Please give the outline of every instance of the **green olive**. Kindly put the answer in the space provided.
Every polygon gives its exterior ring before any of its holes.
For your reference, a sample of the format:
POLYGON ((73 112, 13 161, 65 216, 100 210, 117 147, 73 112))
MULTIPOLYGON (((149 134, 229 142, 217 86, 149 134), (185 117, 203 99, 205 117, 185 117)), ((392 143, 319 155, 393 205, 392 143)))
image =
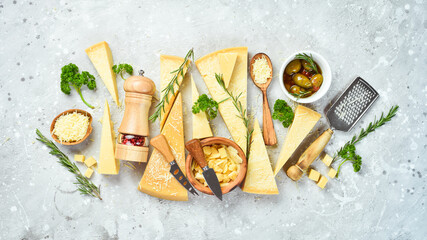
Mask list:
POLYGON ((298 73, 294 75, 293 78, 292 78, 296 85, 297 85, 303 88, 311 88, 313 86, 309 79, 305 76, 302 74, 298 73))
POLYGON ((323 76, 320 74, 316 74, 311 78, 311 82, 313 86, 313 88, 314 88, 318 90, 322 84, 323 82, 323 76))
POLYGON ((301 61, 297 59, 292 61, 286 66, 285 70, 286 74, 291 75, 300 71, 301 69, 301 61))
POLYGON ((298 94, 302 91, 301 87, 297 86, 298 85, 294 85, 290 88, 290 92, 293 93, 298 94))

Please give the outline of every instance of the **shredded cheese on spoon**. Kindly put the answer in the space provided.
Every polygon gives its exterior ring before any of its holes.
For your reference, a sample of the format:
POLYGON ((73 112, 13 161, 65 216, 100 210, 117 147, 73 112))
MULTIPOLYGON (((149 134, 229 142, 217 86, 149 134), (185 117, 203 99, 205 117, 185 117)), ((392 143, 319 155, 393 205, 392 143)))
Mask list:
POLYGON ((77 112, 72 112, 74 113, 69 113, 61 116, 56 120, 55 125, 53 130, 53 134, 55 134, 61 142, 73 142, 81 140, 86 134, 89 126, 89 117, 84 115, 77 112))
POLYGON ((271 69, 268 64, 267 60, 264 55, 260 58, 256 59, 252 65, 253 67, 252 69, 254 77, 255 78, 254 81, 259 84, 263 84, 267 82, 267 79, 271 77, 271 69))

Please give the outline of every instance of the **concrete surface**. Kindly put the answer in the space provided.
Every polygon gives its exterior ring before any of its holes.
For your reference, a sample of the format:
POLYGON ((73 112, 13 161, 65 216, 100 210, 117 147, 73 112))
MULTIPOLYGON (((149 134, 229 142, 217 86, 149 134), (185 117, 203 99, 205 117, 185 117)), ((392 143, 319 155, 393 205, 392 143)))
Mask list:
MULTIPOLYGON (((340 239, 423 239, 427 236, 426 201, 426 150, 427 146, 426 123, 427 111, 426 4, 423 0, 409 1, 240 1, 70 1, 0 0, 0 128, 1 161, 0 180, 0 239, 340 239), (330 180, 326 189, 322 191, 306 177, 295 185, 282 171, 277 178, 280 196, 247 195, 239 189, 227 195, 222 203, 210 196, 190 197, 189 202, 173 202, 157 199, 136 190, 145 166, 141 165, 135 170, 123 166, 119 176, 109 177, 94 174, 93 181, 101 185, 103 201, 78 194, 73 183, 74 179, 35 138, 36 127, 48 136, 50 122, 59 112, 75 107, 89 110, 74 92, 68 97, 59 88, 61 66, 71 62, 97 76, 98 90, 82 90, 89 103, 95 104, 92 140, 75 147, 60 146, 66 154, 82 153, 88 156, 99 157, 100 119, 105 98, 109 100, 116 130, 124 110, 116 107, 84 51, 87 47, 104 40, 109 43, 116 63, 127 62, 146 71, 146 75, 159 84, 159 54, 183 56, 193 46, 197 58, 215 50, 236 46, 248 46, 250 57, 259 52, 266 52, 272 60, 276 74, 269 92, 271 107, 277 98, 286 98, 280 90, 278 72, 283 61, 293 52, 308 49, 321 53, 329 62, 333 73, 332 87, 323 99, 309 106, 320 112, 357 76, 363 76, 380 94, 380 98, 351 133, 336 132, 326 151, 331 154, 382 112, 397 104, 401 107, 395 119, 357 145, 357 151, 363 158, 362 171, 354 173, 351 164, 345 166, 339 179, 330 180)), ((262 120, 260 92, 248 81, 249 113, 262 120)), ((268 149, 271 161, 275 163, 287 129, 274 122, 280 145, 268 149)), ((182 88, 186 101, 186 141, 191 133, 189 81, 182 88)), ((217 118, 213 123, 216 135, 229 137, 221 118, 217 118)), ((201 92, 208 92, 199 74, 194 67, 191 72, 201 92)), ((318 161, 313 165, 326 175, 326 168, 318 161)), ((322 122, 315 127, 320 131, 328 127, 323 117, 322 122)), ((305 146, 317 136, 317 130, 304 142, 305 146)), ((156 123, 151 125, 153 137, 159 132, 156 123)), ((121 100, 123 100, 122 80, 118 79, 121 100)))

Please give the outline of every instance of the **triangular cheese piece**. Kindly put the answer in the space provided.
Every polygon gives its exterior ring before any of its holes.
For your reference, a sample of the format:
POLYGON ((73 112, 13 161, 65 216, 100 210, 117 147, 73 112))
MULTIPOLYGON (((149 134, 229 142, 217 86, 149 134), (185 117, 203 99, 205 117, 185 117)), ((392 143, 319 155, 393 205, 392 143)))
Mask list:
MULTIPOLYGON (((161 153, 154 149, 151 155, 142 178, 137 189, 140 191, 155 197, 168 200, 183 201, 188 201, 188 195, 187 191, 173 176, 170 172, 170 164, 165 159, 161 153)), ((181 170, 185 172, 185 160, 184 137, 182 101, 181 94, 178 94, 163 128, 161 132, 166 138, 170 146, 175 159, 181 170)))
MULTIPOLYGON (((192 118, 193 134, 193 139, 195 138, 199 139, 213 136, 210 125, 205 112, 200 112, 196 114, 192 113, 193 119, 192 118)), ((196 102, 198 100, 199 96, 199 95, 196 84, 193 80, 192 76, 190 76, 191 80, 192 88, 192 103, 196 102)))
MULTIPOLYGON (((180 57, 175 56, 161 55, 160 58, 160 71, 161 99, 164 95, 163 89, 170 83, 173 78, 178 72, 173 72, 181 66, 185 59, 180 57)), ((165 102, 164 108, 164 112, 162 112, 160 119, 160 129, 163 129, 164 125, 169 113, 172 106, 174 102, 180 86, 183 80, 182 75, 178 75, 177 79, 178 85, 174 82, 174 94, 171 92, 169 92, 168 97, 168 102, 165 102)), ((185 77, 186 72, 187 72, 190 61, 185 65, 183 71, 185 77)))
POLYGON ((101 141, 99 161, 98 162, 98 173, 103 174, 110 174, 114 175, 119 173, 120 167, 120 161, 115 158, 115 137, 113 125, 110 118, 110 112, 108 102, 109 101, 105 100, 104 115, 103 113, 102 124, 101 141))
POLYGON ((219 55, 218 53, 218 58, 221 70, 221 72, 223 75, 224 82, 226 87, 228 88, 232 74, 233 72, 237 57, 237 53, 220 53, 219 55))
POLYGON ((104 41, 90 47, 85 50, 89 58, 93 64, 104 83, 117 105, 120 105, 118 97, 118 93, 116 81, 116 74, 112 71, 113 63, 113 59, 111 51, 108 44, 104 41))
POLYGON ((256 118, 254 125, 252 140, 248 162, 246 177, 244 183, 242 187, 242 191, 250 193, 261 194, 279 194, 278 190, 274 176, 272 168, 264 141, 262 133, 257 119, 256 118))
MULTIPOLYGON (((220 74, 221 70, 217 55, 224 53, 237 53, 237 57, 233 72, 228 89, 234 96, 241 94, 239 99, 242 105, 243 109, 246 109, 247 95, 247 47, 237 47, 235 48, 230 48, 211 53, 199 59, 195 62, 197 67, 205 82, 209 90, 210 94, 215 101, 220 102, 230 97, 218 83, 215 77, 215 73, 220 74)), ((246 154, 246 145, 247 141, 246 137, 247 131, 246 127, 241 118, 239 118, 239 112, 234 105, 231 99, 230 99, 219 104, 219 111, 233 139, 246 154)))
POLYGON ((276 175, 289 159, 300 144, 302 142, 319 120, 322 115, 308 108, 301 105, 298 105, 295 111, 295 114, 293 122, 287 134, 274 170, 274 175, 276 175))

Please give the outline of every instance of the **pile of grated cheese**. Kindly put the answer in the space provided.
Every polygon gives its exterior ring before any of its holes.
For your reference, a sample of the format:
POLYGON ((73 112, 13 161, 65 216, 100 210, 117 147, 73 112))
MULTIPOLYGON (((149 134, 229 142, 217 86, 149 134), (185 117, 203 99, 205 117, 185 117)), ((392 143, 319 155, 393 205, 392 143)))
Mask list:
POLYGON ((271 69, 268 64, 267 60, 264 55, 260 58, 256 59, 252 65, 253 69, 252 68, 253 72, 255 78, 254 81, 259 84, 263 84, 267 82, 267 79, 271 77, 271 69))
POLYGON ((61 142, 73 142, 81 140, 86 134, 89 126, 89 117, 79 113, 75 112, 60 116, 56 121, 53 131, 53 134, 55 134, 61 142))

